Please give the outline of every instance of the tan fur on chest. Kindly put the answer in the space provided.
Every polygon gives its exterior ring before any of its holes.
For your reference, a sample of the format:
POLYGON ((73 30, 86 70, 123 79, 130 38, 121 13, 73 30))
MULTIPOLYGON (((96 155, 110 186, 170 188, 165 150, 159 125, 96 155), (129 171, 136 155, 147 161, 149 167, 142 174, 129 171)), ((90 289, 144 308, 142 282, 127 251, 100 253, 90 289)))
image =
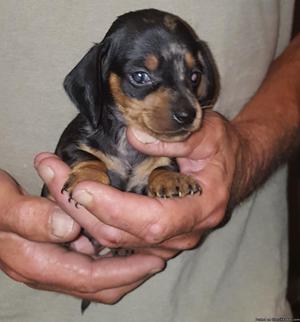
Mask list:
POLYGON ((166 166, 170 165, 171 161, 170 158, 166 157, 149 157, 138 165, 134 169, 128 183, 127 190, 129 191, 134 187, 140 185, 147 185, 148 183, 148 179, 153 170, 157 168, 166 166))
POLYGON ((88 153, 94 156, 100 160, 106 165, 107 169, 111 171, 119 174, 124 180, 128 180, 127 186, 126 190, 129 191, 137 186, 144 185, 148 185, 148 179, 153 170, 157 168, 167 166, 171 164, 170 158, 166 157, 149 157, 133 168, 127 163, 122 161, 116 157, 106 154, 99 150, 93 148, 86 145, 81 144, 79 148, 83 151, 88 153))

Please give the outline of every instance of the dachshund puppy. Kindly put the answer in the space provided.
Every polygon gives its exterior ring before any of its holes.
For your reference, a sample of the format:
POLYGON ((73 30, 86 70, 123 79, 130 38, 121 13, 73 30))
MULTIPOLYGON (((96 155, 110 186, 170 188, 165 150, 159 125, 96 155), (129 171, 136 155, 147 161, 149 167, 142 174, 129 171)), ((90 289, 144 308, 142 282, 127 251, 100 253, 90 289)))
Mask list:
MULTIPOLYGON (((162 141, 182 141, 201 127, 202 109, 213 105, 218 93, 218 79, 215 65, 207 45, 199 39, 189 25, 177 16, 153 9, 125 13, 114 22, 102 41, 94 45, 71 72, 65 78, 64 87, 68 95, 80 112, 64 131, 57 146, 56 154, 72 167, 72 171, 62 191, 68 191, 71 201, 73 188, 81 181, 92 180, 115 187, 121 190, 162 198, 179 197, 200 193, 201 188, 196 180, 190 176, 180 173, 175 158, 148 156, 135 150, 128 142, 126 136, 126 128, 130 126, 162 141)), ((47 188, 44 187, 43 195, 47 195, 47 188)))
POLYGON ((199 40, 189 25, 174 15, 153 9, 125 13, 114 22, 101 43, 94 45, 72 71, 65 77, 64 88, 79 111, 78 115, 63 132, 55 153, 72 167, 72 172, 63 189, 69 193, 71 198, 74 187, 81 181, 90 180, 111 185, 122 190, 157 197, 181 197, 201 191, 200 186, 192 177, 180 173, 175 159, 164 157, 151 157, 137 151, 126 141, 126 126, 131 126, 160 140, 167 141, 176 141, 183 140, 200 128, 203 108, 212 106, 216 98, 218 89, 216 69, 209 49, 203 41, 199 40))

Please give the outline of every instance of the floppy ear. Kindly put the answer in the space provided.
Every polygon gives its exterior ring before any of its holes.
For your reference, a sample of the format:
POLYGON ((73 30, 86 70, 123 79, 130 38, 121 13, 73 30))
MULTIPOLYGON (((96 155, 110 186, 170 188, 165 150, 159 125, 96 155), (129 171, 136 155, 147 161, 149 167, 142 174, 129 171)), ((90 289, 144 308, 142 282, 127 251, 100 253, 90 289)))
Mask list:
POLYGON ((103 102, 102 103, 103 71, 103 60, 105 53, 104 45, 102 43, 94 45, 75 67, 66 77, 64 81, 64 86, 65 90, 74 104, 78 107, 79 112, 86 116, 92 125, 96 128, 100 120, 103 102))
POLYGON ((201 81, 198 88, 197 93, 200 104, 203 108, 208 107, 212 107, 216 100, 218 96, 220 87, 219 86, 219 75, 213 57, 209 48, 205 42, 198 40, 198 56, 201 63, 203 67, 201 81))

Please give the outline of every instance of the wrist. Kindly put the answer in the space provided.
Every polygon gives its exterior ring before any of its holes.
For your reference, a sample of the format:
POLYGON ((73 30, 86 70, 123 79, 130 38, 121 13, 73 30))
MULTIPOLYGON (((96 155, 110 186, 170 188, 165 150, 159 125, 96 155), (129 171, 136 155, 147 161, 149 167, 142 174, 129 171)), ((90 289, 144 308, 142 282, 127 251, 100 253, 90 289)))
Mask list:
MULTIPOLYGON (((232 186, 232 206, 235 206, 249 196, 264 183, 277 168, 286 161, 295 148, 293 142, 297 142, 297 132, 293 128, 281 127, 283 121, 272 119, 268 115, 264 117, 261 115, 245 117, 245 116, 235 118, 231 123, 235 130, 238 141, 238 146, 236 156, 236 164, 232 186)), ((269 100, 269 104, 276 109, 275 105, 279 105, 281 103, 269 100)), ((255 100, 249 104, 260 106, 263 104, 255 100)))
POLYGON ((248 196, 264 182, 276 168, 286 161, 299 146, 300 130, 300 95, 298 90, 300 82, 299 70, 300 66, 300 36, 298 36, 281 56, 276 59, 271 65, 265 79, 258 90, 250 101, 242 110, 231 122, 237 134, 239 143, 236 158, 236 169, 232 186, 232 198, 234 206, 248 196))
POLYGON ((230 211, 238 204, 250 195, 254 191, 258 184, 256 179, 256 174, 261 166, 261 157, 258 152, 259 149, 257 145, 254 145, 251 139, 252 134, 249 130, 249 124, 242 124, 245 122, 238 122, 232 121, 231 124, 233 128, 237 142, 235 151, 235 170, 233 174, 233 177, 229 202, 228 207, 230 211))

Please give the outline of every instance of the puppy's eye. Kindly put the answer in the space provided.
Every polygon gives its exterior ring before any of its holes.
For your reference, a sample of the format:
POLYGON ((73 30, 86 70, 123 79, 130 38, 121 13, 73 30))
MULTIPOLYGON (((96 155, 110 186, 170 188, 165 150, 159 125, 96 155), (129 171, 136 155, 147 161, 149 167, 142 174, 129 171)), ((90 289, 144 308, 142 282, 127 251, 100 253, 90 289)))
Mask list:
POLYGON ((201 72, 197 70, 195 70, 191 72, 190 75, 190 79, 192 83, 193 86, 197 86, 199 83, 201 79, 201 72))
POLYGON ((130 76, 130 81, 135 85, 147 85, 152 83, 152 80, 148 73, 147 73, 143 71, 139 71, 132 73, 130 76))

